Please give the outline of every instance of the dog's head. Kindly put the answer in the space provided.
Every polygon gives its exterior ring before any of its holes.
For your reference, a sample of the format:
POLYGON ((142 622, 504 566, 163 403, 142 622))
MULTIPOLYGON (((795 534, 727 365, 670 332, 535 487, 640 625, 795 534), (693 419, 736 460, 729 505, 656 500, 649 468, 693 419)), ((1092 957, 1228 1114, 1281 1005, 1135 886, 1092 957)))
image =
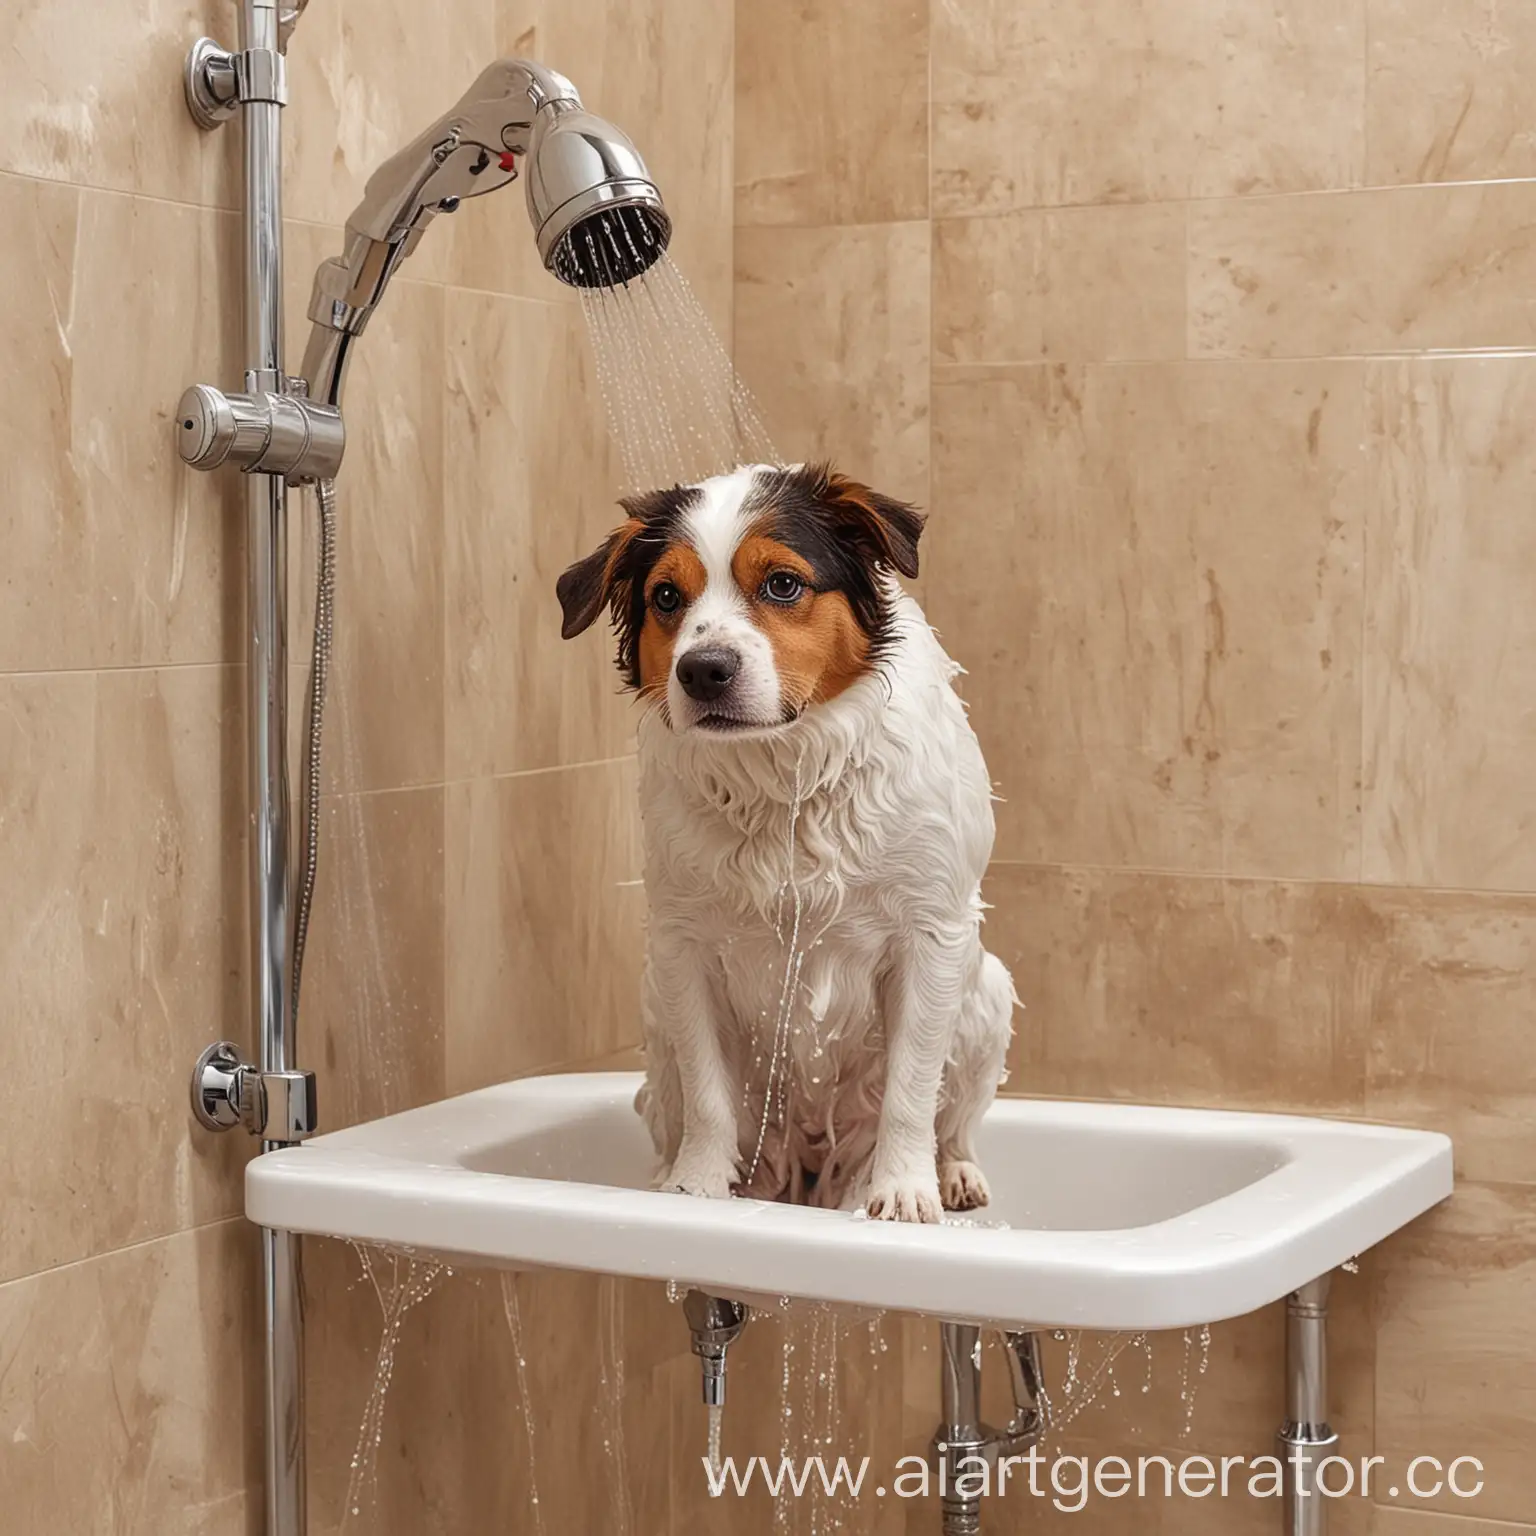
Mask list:
POLYGON ((895 587, 889 574, 917 575, 921 514, 819 465, 779 469, 760 466, 622 501, 629 518, 591 555, 570 567, 557 582, 566 639, 585 631, 607 605, 618 637, 618 665, 630 687, 660 704, 672 730, 737 734, 766 733, 790 724, 810 705, 832 699, 875 667, 892 634, 895 587))

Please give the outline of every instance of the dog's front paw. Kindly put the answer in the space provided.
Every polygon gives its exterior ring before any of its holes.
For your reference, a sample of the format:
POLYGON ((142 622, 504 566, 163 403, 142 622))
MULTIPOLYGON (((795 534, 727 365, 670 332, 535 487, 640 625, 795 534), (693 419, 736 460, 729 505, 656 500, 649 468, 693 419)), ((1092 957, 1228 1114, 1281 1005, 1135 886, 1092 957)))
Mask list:
POLYGON ((944 1209, 952 1211, 967 1211, 987 1206, 990 1202, 990 1191, 988 1183, 980 1168, 973 1162, 958 1159, 943 1163, 940 1172, 940 1190, 944 1209))
POLYGON ((868 1215, 871 1219, 922 1223, 939 1223, 942 1218, 942 1207, 937 1179, 930 1174, 911 1176, 876 1177, 871 1186, 866 1205, 868 1215))
POLYGON ((693 1154, 685 1147, 672 1167, 663 1177, 659 1186, 662 1190, 707 1198, 725 1199, 730 1197, 737 1178, 737 1171, 734 1160, 728 1155, 704 1153, 693 1154))

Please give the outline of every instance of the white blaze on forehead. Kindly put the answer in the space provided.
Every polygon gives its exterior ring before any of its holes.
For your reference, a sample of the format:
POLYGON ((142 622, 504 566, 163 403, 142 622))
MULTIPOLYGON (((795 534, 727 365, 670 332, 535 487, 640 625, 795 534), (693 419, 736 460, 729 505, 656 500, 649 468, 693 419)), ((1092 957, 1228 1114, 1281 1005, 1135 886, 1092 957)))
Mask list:
POLYGON ((753 622, 749 600, 736 586, 731 565, 751 520, 744 510, 759 468, 750 466, 700 483, 696 498, 683 515, 680 532, 699 557, 706 576, 705 591, 690 603, 674 643, 674 660, 695 647, 724 646, 735 653, 739 663, 733 685, 721 701, 701 704, 688 698, 673 667, 668 681, 667 704, 674 729, 685 729, 703 714, 728 715, 750 725, 772 726, 782 722, 782 691, 771 641, 753 622))
POLYGON ((750 467, 704 481, 697 488, 699 497, 688 509, 683 520, 683 532, 701 560, 707 575, 706 598, 737 600, 731 573, 731 562, 749 526, 743 508, 753 486, 756 471, 750 467))

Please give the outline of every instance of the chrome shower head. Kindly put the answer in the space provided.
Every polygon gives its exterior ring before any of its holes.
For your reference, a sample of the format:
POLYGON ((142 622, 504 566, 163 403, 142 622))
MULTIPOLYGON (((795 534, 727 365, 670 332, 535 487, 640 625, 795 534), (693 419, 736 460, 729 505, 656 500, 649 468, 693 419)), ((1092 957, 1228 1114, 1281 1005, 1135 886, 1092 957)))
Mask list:
POLYGON ((665 252, 672 228, 660 194, 632 142, 611 123, 584 110, 558 104, 535 124, 527 170, 527 203, 545 269, 571 287, 614 287, 641 275, 665 252))
POLYGON ((436 215, 455 211, 465 199, 501 189, 523 174, 527 184, 527 203, 543 265, 560 280, 577 287, 615 286, 642 274, 665 250, 672 229, 660 194, 632 142, 610 123, 587 112, 570 80, 531 61, 507 59, 488 67, 454 108, 379 167, 367 183, 362 201, 347 222, 345 253, 320 264, 308 315, 314 323, 302 370, 313 400, 338 405, 353 339, 363 332, 388 283, 436 215))

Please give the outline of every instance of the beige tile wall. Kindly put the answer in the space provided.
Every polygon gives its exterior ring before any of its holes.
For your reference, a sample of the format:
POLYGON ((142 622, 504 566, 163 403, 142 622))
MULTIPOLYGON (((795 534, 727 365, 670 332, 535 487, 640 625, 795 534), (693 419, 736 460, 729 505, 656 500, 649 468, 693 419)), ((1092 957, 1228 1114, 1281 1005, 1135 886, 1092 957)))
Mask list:
MULTIPOLYGON (((1536 853, 1531 394, 1535 142, 1528 101, 1536 33, 1524 8, 1497 0, 961 1, 880 7, 829 0, 794 10, 738 6, 737 360, 791 454, 831 453, 898 493, 928 482, 924 601, 954 653, 1001 797, 990 923, 1023 997, 1011 1086, 1022 1092, 1352 1114, 1441 1128, 1455 1136, 1461 1188, 1450 1205, 1383 1247, 1335 1292, 1336 1418, 1352 1454, 1482 1456, 1489 1486, 1477 1500, 1348 1508, 1335 1525, 1380 1536, 1475 1536, 1536 1527, 1536 1343, 1531 1334, 1536 853)), ((1273 1312, 1217 1328, 1190 1436, 1178 1433, 1178 1339, 1159 1341, 1153 1394, 1128 1393, 1067 1431, 1068 1448, 1264 1453, 1279 1413, 1279 1319, 1273 1312)), ((1272 1531, 1272 1508, 1127 1502, 1072 1516, 1021 1510, 1000 1519, 1099 1532, 1272 1531)), ((933 1362, 916 1338, 905 1353, 905 1444, 933 1423, 933 1362)), ((908 1531, 936 1530, 932 1511, 908 1509, 908 1531)))
MULTIPOLYGON (((244 1139, 210 1137, 188 1124, 185 1076, 198 1049, 221 1033, 247 1039, 240 494, 231 476, 185 473, 172 452, 171 411, 186 383, 240 377, 237 130, 199 134, 181 104, 180 63, 199 32, 233 41, 234 9, 222 0, 177 0, 144 9, 24 1, 0 19, 0 343, 9 376, 0 423, 7 492, 0 506, 0 1319, 0 1527, 16 1536, 252 1536, 261 1529, 259 1296, 254 1235, 240 1216, 244 1139)), ((339 618, 318 913, 303 997, 300 1057, 320 1073, 323 1120, 332 1127, 522 1072, 610 1053, 634 1043, 640 919, 630 716, 600 641, 562 645, 553 579, 615 519, 606 433, 576 304, 540 270, 518 192, 438 223, 370 329, 349 387, 351 438, 341 491, 339 618)), ((450 103, 497 52, 530 52, 566 72, 643 146, 677 220, 679 258, 722 331, 731 324, 733 52, 731 7, 708 0, 449 0, 314 0, 294 37, 286 128, 290 363, 302 352, 309 281, 376 162, 450 103)), ((530 1508, 514 1360, 496 1278, 456 1279, 403 1322, 375 1492, 347 1529, 418 1533, 521 1528, 530 1508)), ((544 1444, 584 1441, 605 1398, 600 1370, 626 1370, 636 1529, 669 1526, 672 1358, 686 1338, 657 1291, 554 1278, 520 1284, 532 1393, 555 1411, 544 1444), (585 1324, 610 1307, 621 1312, 604 1368, 585 1324)), ((336 1530, 381 1341, 381 1310, 350 1249, 308 1245, 313 1529, 336 1530)), ((607 1486, 553 1464, 545 1476, 550 1528, 592 1529, 607 1486)), ((294 655, 305 656, 314 542, 309 504, 295 508, 294 655)))

